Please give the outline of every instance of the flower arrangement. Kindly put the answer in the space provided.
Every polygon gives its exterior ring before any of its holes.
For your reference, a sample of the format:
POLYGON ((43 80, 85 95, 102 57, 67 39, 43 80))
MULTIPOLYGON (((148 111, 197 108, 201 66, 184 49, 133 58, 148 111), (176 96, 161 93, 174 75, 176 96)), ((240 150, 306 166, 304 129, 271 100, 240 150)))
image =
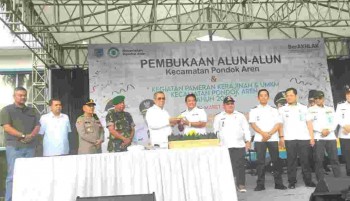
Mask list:
POLYGON ((215 133, 211 132, 204 134, 198 134, 193 130, 184 135, 178 134, 180 135, 175 135, 173 134, 169 136, 168 137, 168 141, 179 141, 194 140, 211 139, 217 139, 217 135, 215 133))

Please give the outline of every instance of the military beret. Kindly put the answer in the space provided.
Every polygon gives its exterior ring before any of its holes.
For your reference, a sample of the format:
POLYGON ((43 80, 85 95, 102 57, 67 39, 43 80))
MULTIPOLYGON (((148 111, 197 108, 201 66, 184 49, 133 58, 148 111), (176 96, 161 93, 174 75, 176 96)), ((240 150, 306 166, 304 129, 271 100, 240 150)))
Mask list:
POLYGON ((125 96, 121 95, 114 97, 112 103, 113 101, 113 105, 116 105, 124 101, 125 100, 125 96))
POLYGON ((86 105, 94 105, 95 107, 96 104, 93 99, 89 99, 83 104, 86 105))

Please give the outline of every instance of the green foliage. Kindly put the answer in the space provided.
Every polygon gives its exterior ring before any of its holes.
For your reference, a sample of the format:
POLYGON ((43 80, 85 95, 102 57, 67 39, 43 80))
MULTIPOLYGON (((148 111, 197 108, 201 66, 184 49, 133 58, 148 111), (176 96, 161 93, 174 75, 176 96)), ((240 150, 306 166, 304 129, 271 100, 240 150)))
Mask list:
POLYGON ((211 139, 217 139, 217 135, 216 134, 212 132, 204 134, 199 134, 191 132, 185 135, 173 135, 173 134, 168 137, 169 142, 172 141, 179 141, 194 140, 211 139))

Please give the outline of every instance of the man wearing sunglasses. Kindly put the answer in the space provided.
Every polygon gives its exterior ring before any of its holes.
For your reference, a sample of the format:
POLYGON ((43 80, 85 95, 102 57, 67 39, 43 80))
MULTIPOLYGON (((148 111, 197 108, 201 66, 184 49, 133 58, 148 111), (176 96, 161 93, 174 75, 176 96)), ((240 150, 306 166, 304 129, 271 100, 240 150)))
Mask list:
POLYGON ((244 114, 234 110, 235 108, 235 100, 230 96, 224 97, 223 103, 224 111, 220 113, 215 116, 213 125, 215 134, 216 133, 220 141, 220 145, 228 148, 230 156, 233 172, 236 179, 236 185, 239 192, 246 192, 245 183, 245 155, 246 151, 250 148, 250 144, 251 136, 248 122, 244 114))
POLYGON ((146 115, 146 119, 148 126, 150 134, 150 141, 153 147, 167 148, 168 146, 168 136, 172 134, 172 130, 171 126, 173 126, 180 122, 180 118, 171 118, 168 112, 164 109, 165 101, 165 96, 164 92, 160 91, 159 91, 155 93, 154 94, 154 105, 150 108, 147 111, 146 115))

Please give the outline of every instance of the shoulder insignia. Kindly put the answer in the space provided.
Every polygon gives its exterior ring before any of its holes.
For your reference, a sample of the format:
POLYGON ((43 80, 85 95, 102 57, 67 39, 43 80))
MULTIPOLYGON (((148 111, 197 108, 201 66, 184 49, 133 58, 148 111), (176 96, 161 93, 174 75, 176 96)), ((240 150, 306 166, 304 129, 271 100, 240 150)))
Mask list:
POLYGON ((96 116, 98 115, 94 113, 93 116, 95 120, 99 120, 98 116, 96 116))
POLYGON ((222 113, 223 112, 219 112, 214 115, 215 116, 216 116, 222 113))

